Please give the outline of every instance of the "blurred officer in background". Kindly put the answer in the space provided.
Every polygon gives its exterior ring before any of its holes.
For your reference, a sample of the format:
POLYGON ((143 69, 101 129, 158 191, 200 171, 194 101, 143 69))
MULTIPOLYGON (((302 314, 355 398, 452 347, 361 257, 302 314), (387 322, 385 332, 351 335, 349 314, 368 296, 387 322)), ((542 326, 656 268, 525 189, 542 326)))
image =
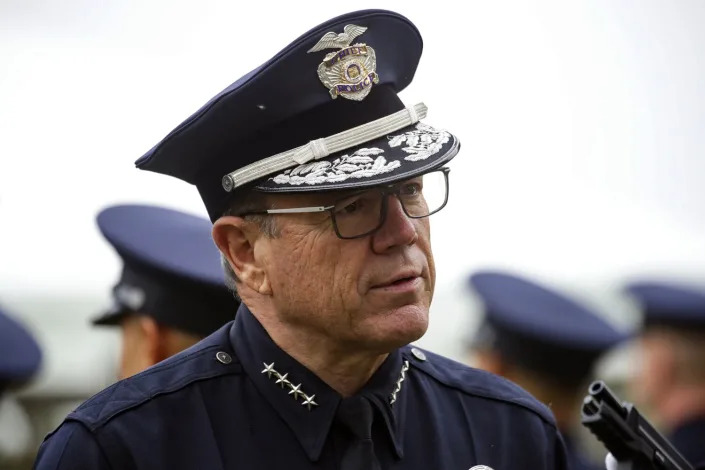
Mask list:
POLYGON ((31 334, 18 322, 7 315, 4 311, 0 308, 0 397, 8 389, 28 381, 37 371, 40 367, 42 356, 39 346, 31 334))
POLYGON ((669 431, 669 439, 685 458, 698 467, 705 465, 705 290, 699 291, 688 287, 656 282, 641 282, 628 285, 627 290, 641 305, 643 314, 643 325, 638 343, 638 348, 641 366, 634 384, 634 393, 640 402, 652 409, 661 426, 669 431))
POLYGON ((105 209, 97 216, 97 223, 103 235, 123 260, 122 276, 112 292, 113 306, 93 323, 97 325, 116 325, 122 329, 122 351, 119 374, 121 378, 129 377, 193 345, 234 318, 238 303, 233 294, 225 285, 219 252, 211 237, 211 225, 206 219, 164 208, 141 205, 121 205, 105 209))
POLYGON ((32 378, 38 370, 41 364, 42 355, 39 346, 33 337, 23 326, 0 309, 0 468, 8 468, 16 459, 20 459, 30 451, 32 440, 32 430, 30 426, 29 419, 20 404, 7 392, 24 384, 32 378))
POLYGON ((577 470, 605 467, 602 465, 592 465, 576 446, 575 433, 579 425, 581 401, 587 390, 586 384, 595 363, 601 354, 624 339, 623 335, 596 314, 562 295, 525 279, 504 273, 487 271, 474 273, 470 279, 471 285, 483 301, 485 316, 476 334, 468 343, 476 366, 507 378, 520 385, 551 408, 568 450, 569 468, 577 470))

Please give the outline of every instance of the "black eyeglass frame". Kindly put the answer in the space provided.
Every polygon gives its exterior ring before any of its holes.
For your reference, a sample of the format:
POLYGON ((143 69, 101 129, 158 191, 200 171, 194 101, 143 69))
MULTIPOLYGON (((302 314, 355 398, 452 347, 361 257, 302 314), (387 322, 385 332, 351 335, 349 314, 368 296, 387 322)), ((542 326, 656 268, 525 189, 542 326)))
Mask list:
POLYGON ((392 184, 367 188, 357 192, 349 194, 335 201, 333 205, 291 208, 261 210, 249 211, 238 214, 239 217, 245 217, 249 215, 271 215, 284 214, 307 213, 329 212, 331 217, 334 229, 337 236, 341 239, 353 239, 362 238, 372 234, 381 228, 384 224, 386 220, 388 208, 388 196, 396 196, 399 201, 404 212, 409 218, 416 219, 426 218, 442 210, 447 204, 450 191, 449 184, 449 176, 450 168, 446 167, 440 167, 402 181, 396 182, 392 184), (372 190, 376 190, 382 192, 382 203, 380 206, 380 219, 378 224, 372 229, 364 233, 350 237, 341 235, 337 223, 334 209, 339 202, 359 194, 367 192, 372 190), (399 196, 400 188, 402 184, 410 179, 416 178, 434 172, 443 172, 446 189, 444 202, 437 209, 423 216, 414 216, 409 214, 402 200, 399 196))

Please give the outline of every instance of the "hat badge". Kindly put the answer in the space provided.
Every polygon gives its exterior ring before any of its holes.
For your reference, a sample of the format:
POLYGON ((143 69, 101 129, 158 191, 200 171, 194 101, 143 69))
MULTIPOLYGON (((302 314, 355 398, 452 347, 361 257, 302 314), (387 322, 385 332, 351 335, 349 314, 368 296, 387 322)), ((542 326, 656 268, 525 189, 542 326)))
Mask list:
POLYGON ((363 43, 351 44, 355 38, 363 34, 368 28, 350 24, 345 26, 343 33, 327 32, 307 53, 333 48, 339 49, 326 55, 318 68, 318 76, 322 83, 328 88, 332 98, 335 99, 339 96, 352 100, 361 101, 368 95, 372 86, 380 81, 376 71, 376 55, 373 48, 363 43))
POLYGON ((113 293, 114 297, 118 304, 135 311, 139 310, 144 307, 146 296, 145 292, 138 287, 126 284, 121 284, 116 286, 113 293))

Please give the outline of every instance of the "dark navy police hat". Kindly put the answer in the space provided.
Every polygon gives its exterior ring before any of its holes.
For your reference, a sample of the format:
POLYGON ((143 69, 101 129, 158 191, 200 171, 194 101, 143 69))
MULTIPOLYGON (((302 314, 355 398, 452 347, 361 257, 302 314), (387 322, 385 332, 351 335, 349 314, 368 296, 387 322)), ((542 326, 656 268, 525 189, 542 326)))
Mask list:
POLYGON ((460 144, 455 136, 420 122, 428 111, 422 103, 407 108, 396 95, 412 81, 422 50, 422 39, 416 27, 405 17, 391 11, 367 10, 343 15, 318 26, 297 39, 264 64, 244 76, 215 96, 136 162, 138 168, 171 175, 196 185, 213 222, 225 212, 233 196, 251 188, 269 193, 316 191, 369 187, 415 176, 443 165, 457 154, 460 144))
POLYGON ((499 352, 515 363, 529 370, 551 377, 561 384, 578 385, 588 377, 595 362, 603 352, 625 339, 626 335, 620 332, 591 310, 560 294, 520 277, 500 272, 485 271, 474 274, 470 277, 470 284, 480 296, 485 306, 485 319, 473 342, 475 347, 488 347, 499 352))
POLYGON ((118 325, 126 313, 137 313, 150 316, 162 324, 197 335, 206 336, 234 318, 238 303, 225 284, 220 254, 211 237, 211 224, 205 219, 173 210, 145 205, 121 205, 104 209, 97 217, 98 227, 123 260, 122 277, 113 289, 113 307, 93 322, 98 325, 118 325))
POLYGON ((705 328, 705 290, 699 290, 695 288, 666 282, 643 282, 630 283, 625 290, 636 299, 642 308, 645 326, 649 326, 657 324, 688 328, 705 328))
POLYGON ((42 354, 39 346, 27 329, 0 309, 0 394, 5 386, 23 382, 31 378, 38 370, 41 364, 42 354))

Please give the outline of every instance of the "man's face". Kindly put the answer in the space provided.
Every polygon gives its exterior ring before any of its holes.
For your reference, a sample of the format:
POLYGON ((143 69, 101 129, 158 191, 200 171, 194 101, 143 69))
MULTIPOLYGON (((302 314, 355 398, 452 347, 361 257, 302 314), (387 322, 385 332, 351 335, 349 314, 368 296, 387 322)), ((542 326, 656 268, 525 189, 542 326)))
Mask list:
POLYGON ((655 328, 646 330, 639 339, 637 344, 640 361, 639 373, 635 376, 634 390, 635 396, 638 402, 649 407, 658 407, 658 403, 662 401, 665 394, 669 392, 671 383, 673 379, 674 355, 674 346, 670 334, 655 328))
MULTIPOLYGON (((411 219, 406 216, 398 199, 392 196, 389 200, 386 222, 377 232, 359 239, 340 239, 336 235, 328 213, 283 215, 276 218, 280 236, 266 241, 259 249, 272 290, 272 300, 280 322, 336 342, 343 348, 357 348, 385 352, 418 339, 427 330, 429 309, 435 282, 435 270, 430 243, 429 218, 411 219)), ((345 193, 318 195, 279 195, 272 199, 277 208, 300 207, 327 205, 345 193)))

